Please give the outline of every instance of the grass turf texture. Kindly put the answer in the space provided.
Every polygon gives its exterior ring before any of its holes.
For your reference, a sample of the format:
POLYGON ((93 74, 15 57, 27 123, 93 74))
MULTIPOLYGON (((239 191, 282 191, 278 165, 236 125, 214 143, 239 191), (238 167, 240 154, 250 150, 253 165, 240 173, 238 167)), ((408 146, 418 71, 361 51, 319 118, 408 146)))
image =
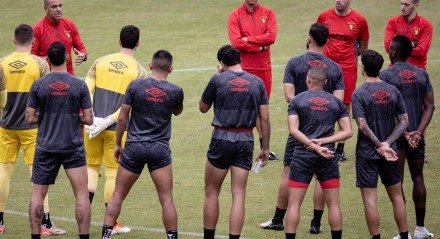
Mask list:
MULTIPOLYGON (((89 52, 88 61, 76 68, 77 76, 84 76, 90 66, 97 57, 118 51, 118 39, 120 28, 130 23, 141 28, 141 44, 135 57, 145 66, 157 49, 168 49, 174 56, 174 69, 199 68, 212 68, 212 70, 192 71, 177 71, 170 75, 170 81, 182 87, 185 92, 184 112, 173 120, 173 136, 171 142, 173 154, 174 184, 174 196, 179 218, 179 231, 203 233, 202 214, 204 196, 203 184, 205 157, 210 138, 212 113, 204 115, 198 112, 198 101, 201 93, 215 70, 217 49, 228 42, 226 29, 228 13, 243 1, 158 0, 146 1, 124 1, 108 0, 80 1, 64 0, 64 15, 75 21, 89 52)), ((272 48, 272 61, 274 65, 284 65, 290 57, 304 52, 308 29, 320 12, 333 6, 333 2, 328 0, 298 1, 266 1, 260 1, 275 10, 278 18, 278 35, 276 44, 272 48)), ((282 164, 281 160, 269 163, 259 174, 249 174, 246 205, 246 218, 242 235, 249 238, 284 238, 284 233, 258 229, 258 225, 273 215, 282 164)), ((131 226, 144 227, 127 234, 122 238, 164 238, 160 206, 148 172, 144 172, 124 203, 119 221, 131 226), (160 230, 142 230, 146 228, 155 228, 160 230)), ((356 135, 345 144, 348 161, 340 165, 342 180, 341 203, 344 219, 344 238, 367 238, 368 234, 359 190, 355 186, 354 148, 356 135)), ((28 238, 29 232, 27 213, 30 190, 27 170, 21 157, 17 163, 11 183, 11 191, 5 216, 7 231, 1 238, 28 238)), ((33 24, 44 15, 43 1, 19 1, 3 0, 0 12, 2 19, 0 23, 0 55, 7 55, 14 49, 11 39, 14 28, 20 23, 33 24)), ((440 191, 439 180, 440 163, 437 158, 440 142, 438 134, 439 119, 436 111, 429 129, 427 151, 429 162, 425 168, 428 197, 426 225, 435 234, 440 235, 440 220, 436 214, 440 209, 440 200, 437 196, 440 191)), ((386 19, 399 13, 399 1, 372 0, 368 1, 353 1, 352 6, 366 16, 370 27, 370 48, 383 52, 383 35, 386 19)), ((272 125, 271 150, 283 155, 287 133, 286 120, 286 106, 282 90, 283 66, 273 68, 273 90, 270 108, 272 125)), ((435 92, 440 92, 440 85, 438 81, 440 61, 439 33, 436 29, 440 24, 436 9, 440 9, 440 2, 435 0, 421 1, 419 13, 432 21, 435 31, 429 57, 428 69, 435 92)), ((64 172, 60 172, 56 185, 50 187, 51 217, 74 219, 74 201, 70 186, 64 172)), ((304 201, 298 233, 298 238, 329 238, 329 228, 325 212, 321 234, 312 236, 307 233, 312 213, 312 183, 304 201)), ((378 200, 381 217, 381 232, 384 238, 390 238, 398 232, 392 214, 392 209, 383 186, 379 185, 378 200)), ((91 225, 91 238, 99 238, 104 213, 103 192, 103 176, 92 206, 92 220, 99 225, 91 225)), ((230 202, 230 183, 227 177, 220 200, 221 210, 217 230, 218 235, 228 235, 228 217, 230 202)), ((411 234, 415 226, 414 207, 411 198, 411 180, 407 170, 405 176, 405 190, 409 202, 407 208, 411 234)), ((54 222, 66 230, 67 234, 57 238, 75 238, 77 230, 76 222, 53 219, 54 222)), ((199 238, 187 234, 180 238, 199 238)), ((354 132, 358 131, 353 121, 354 132)), ((364 80, 360 76, 358 85, 364 80)))

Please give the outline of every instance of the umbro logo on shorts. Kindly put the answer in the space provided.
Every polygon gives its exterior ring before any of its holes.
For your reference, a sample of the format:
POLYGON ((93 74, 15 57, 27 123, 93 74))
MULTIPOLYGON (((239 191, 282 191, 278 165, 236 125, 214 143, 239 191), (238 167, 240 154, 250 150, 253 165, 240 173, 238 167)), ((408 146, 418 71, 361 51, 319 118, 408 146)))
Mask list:
POLYGON ((156 87, 152 87, 145 90, 145 92, 149 95, 145 98, 147 101, 151 101, 157 103, 162 103, 165 101, 161 98, 166 95, 167 95, 167 93, 160 89, 156 87))
POLYGON ((371 95, 376 99, 374 103, 377 104, 388 104, 389 102, 388 98, 390 95, 390 93, 384 90, 377 90, 371 95))
POLYGON ((324 105, 326 105, 330 103, 327 99, 320 97, 316 97, 308 100, 309 102, 313 104, 310 108, 311 110, 320 111, 326 111, 330 110, 324 105))
POLYGON ((49 88, 50 88, 54 91, 51 92, 51 95, 60 96, 68 95, 66 94, 68 93, 64 91, 71 87, 67 84, 62 82, 56 82, 51 84, 50 83, 49 88))
POLYGON ((18 70, 19 69, 27 65, 28 64, 24 62, 17 60, 19 61, 15 61, 9 64, 9 66, 10 66, 18 70))
POLYGON ((232 85, 231 91, 238 92, 243 92, 248 91, 248 88, 244 86, 246 86, 250 84, 250 81, 240 78, 236 78, 228 82, 232 85))
POLYGON ((327 68, 327 65, 322 62, 318 60, 314 60, 307 62, 310 67, 314 67, 327 68))

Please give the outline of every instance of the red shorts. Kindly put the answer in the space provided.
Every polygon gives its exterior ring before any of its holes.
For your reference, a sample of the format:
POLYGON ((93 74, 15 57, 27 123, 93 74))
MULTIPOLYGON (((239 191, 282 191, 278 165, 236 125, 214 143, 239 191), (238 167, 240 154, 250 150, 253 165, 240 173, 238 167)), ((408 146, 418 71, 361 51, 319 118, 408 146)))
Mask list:
POLYGON ((351 102, 352 94, 356 87, 357 77, 357 73, 343 73, 344 79, 345 88, 344 91, 344 98, 343 102, 347 105, 352 103, 351 102))
POLYGON ((264 85, 266 90, 266 92, 268 99, 270 98, 272 82, 272 75, 271 70, 254 70, 246 69, 244 70, 258 77, 263 80, 264 85))

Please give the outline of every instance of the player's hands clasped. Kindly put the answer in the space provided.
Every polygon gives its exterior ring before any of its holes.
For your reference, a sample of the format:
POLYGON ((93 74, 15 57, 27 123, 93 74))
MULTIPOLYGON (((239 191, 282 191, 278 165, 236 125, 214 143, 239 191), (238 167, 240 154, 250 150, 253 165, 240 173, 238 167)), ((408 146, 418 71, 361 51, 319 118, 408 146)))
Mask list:
POLYGON ((422 138, 422 134, 419 132, 417 131, 414 131, 410 132, 404 133, 404 136, 408 143, 410 147, 415 148, 417 147, 419 143, 422 138))
POLYGON ((396 161, 398 158, 397 153, 391 148, 387 142, 382 142, 382 146, 376 150, 378 151, 377 152, 388 161, 396 161))

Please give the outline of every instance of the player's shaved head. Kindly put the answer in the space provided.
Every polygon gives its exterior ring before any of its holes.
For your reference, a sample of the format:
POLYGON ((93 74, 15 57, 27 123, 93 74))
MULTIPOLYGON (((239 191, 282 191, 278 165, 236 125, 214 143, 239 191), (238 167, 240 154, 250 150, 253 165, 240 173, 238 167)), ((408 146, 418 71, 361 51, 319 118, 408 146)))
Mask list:
POLYGON ((34 38, 34 33, 32 27, 26 24, 21 24, 15 28, 14 37, 16 44, 23 46, 32 44, 32 42, 34 38))
POLYGON ((310 69, 309 70, 307 74, 307 81, 308 85, 319 86, 322 88, 323 88, 326 82, 327 76, 327 71, 322 67, 314 67, 310 69))
POLYGON ((391 62, 395 62, 394 61, 399 59, 405 61, 411 56, 413 49, 411 40, 407 37, 403 35, 396 35, 393 39, 390 46, 390 56, 391 62))
POLYGON ((366 76, 371 77, 378 77, 384 62, 382 55, 375 51, 370 49, 368 49, 363 51, 361 55, 361 59, 364 69, 366 76))
POLYGON ((140 31, 138 27, 131 25, 127 25, 122 28, 120 34, 120 42, 122 47, 124 48, 133 49, 137 47, 139 42, 140 35, 140 31))
POLYGON ((218 50, 217 57, 218 61, 222 63, 226 66, 228 67, 236 65, 241 63, 241 56, 239 51, 230 45, 224 45, 218 50))
POLYGON ((171 72, 172 68, 173 58, 172 54, 166 50, 159 50, 155 53, 154 53, 152 58, 151 65, 151 69, 155 71, 164 72, 171 72))

